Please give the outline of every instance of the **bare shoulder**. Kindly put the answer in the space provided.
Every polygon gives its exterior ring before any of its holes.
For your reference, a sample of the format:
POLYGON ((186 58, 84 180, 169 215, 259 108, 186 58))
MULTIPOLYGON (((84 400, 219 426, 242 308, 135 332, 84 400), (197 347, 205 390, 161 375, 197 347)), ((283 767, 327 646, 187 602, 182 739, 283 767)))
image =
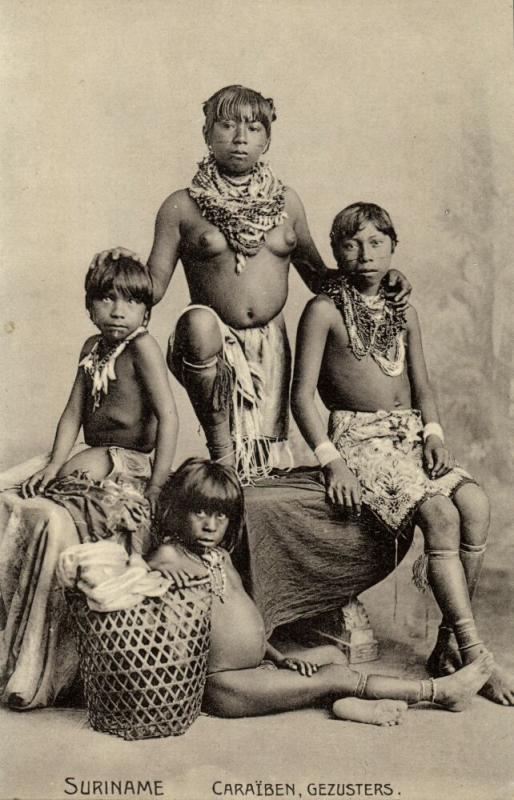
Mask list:
POLYGON ((100 334, 96 334, 89 337, 84 343, 81 349, 80 354, 80 359, 82 359, 91 352, 94 345, 98 342, 101 337, 100 334))
POLYGON ((285 209, 293 223, 298 216, 304 216, 305 213, 302 201, 296 191, 290 187, 286 187, 285 192, 285 209))
POLYGON ((162 223, 168 222, 170 224, 180 222, 191 210, 193 206, 193 202, 189 195, 187 189, 181 189, 172 193, 164 200, 159 209, 157 216, 158 221, 162 223))
POLYGON ((155 377, 157 373, 161 374, 166 371, 164 356, 160 346, 153 336, 148 333, 135 337, 126 351, 131 359, 135 369, 144 377, 146 375, 146 381, 152 380, 152 376, 155 377))
POLYGON ((151 555, 147 560, 150 566, 155 569, 163 569, 182 566, 183 555, 172 543, 167 543, 159 546, 151 555))
POLYGON ((150 333, 146 332, 147 333, 139 335, 133 339, 131 349, 134 354, 142 357, 146 356, 163 357, 161 347, 157 341, 150 333))
POLYGON ((324 294, 318 294, 307 302, 302 316, 302 320, 306 320, 313 323, 320 323, 330 324, 337 315, 337 310, 333 301, 330 297, 324 294))

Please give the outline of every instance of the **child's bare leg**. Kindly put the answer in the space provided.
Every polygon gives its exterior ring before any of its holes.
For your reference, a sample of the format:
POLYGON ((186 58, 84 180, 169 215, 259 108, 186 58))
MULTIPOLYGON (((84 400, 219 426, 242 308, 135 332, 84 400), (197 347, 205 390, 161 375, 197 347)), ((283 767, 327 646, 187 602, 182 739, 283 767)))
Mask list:
MULTIPOLYGON (((460 520, 460 544, 459 553, 465 576, 469 595, 472 602, 483 563, 489 526, 489 502, 487 497, 480 487, 474 484, 465 484, 456 491, 453 501, 459 512, 460 520)), ((461 659, 450 622, 447 617, 443 615, 435 648, 428 660, 427 665, 430 673, 434 675, 450 674, 461 666, 461 659)))
POLYGON ((230 433, 229 381, 220 381, 219 370, 224 368, 220 358, 223 348, 221 335, 216 317, 207 309, 197 308, 184 313, 178 322, 175 336, 174 351, 170 356, 169 367, 176 367, 177 356, 182 360, 180 365, 182 381, 205 434, 210 455, 213 460, 222 460, 226 464, 234 464, 233 444, 230 433))
POLYGON ((405 712, 408 708, 407 702, 400 700, 378 699, 380 700, 363 699, 352 697, 340 699, 334 702, 332 709, 334 716, 342 720, 372 724, 384 727, 390 727, 401 724, 405 712))
POLYGON ((464 710, 469 704, 472 698, 486 682, 491 673, 493 666, 492 656, 488 653, 484 652, 476 658, 473 662, 452 675, 434 679, 418 681, 377 675, 360 676, 360 686, 357 690, 357 694, 362 698, 369 699, 386 697, 394 699, 403 700, 410 705, 416 704, 420 702, 431 702, 442 706, 447 709, 455 712, 464 710))
POLYGON ((111 471, 113 466, 107 447, 92 447, 84 450, 71 458, 62 466, 57 475, 58 479, 74 472, 85 472, 91 480, 98 481, 103 480, 111 471))
POLYGON ((456 507, 447 497, 435 496, 426 500, 417 512, 416 521, 423 531, 428 562, 428 579, 438 605, 442 613, 452 628, 455 635, 463 663, 467 664, 474 660, 478 655, 486 650, 478 635, 473 617, 464 570, 459 556, 460 536, 460 516, 456 507))
MULTIPOLYGON (((243 717, 288 711, 308 707, 323 701, 344 697, 360 698, 364 701, 380 701, 384 699, 398 701, 389 712, 397 719, 404 707, 400 703, 415 704, 421 702, 435 702, 452 711, 462 711, 490 675, 491 659, 490 654, 483 654, 472 664, 464 668, 454 675, 429 681, 412 680, 374 675, 366 677, 341 664, 324 665, 310 677, 305 677, 294 672, 282 669, 262 669, 230 670, 211 674, 207 680, 204 701, 207 710, 221 717, 243 717)), ((376 716, 377 706, 371 705, 349 710, 344 717, 377 724, 384 724, 383 720, 376 716)), ((340 705, 338 716, 344 716, 340 705)))
MULTIPOLYGON (((336 701, 333 706, 334 715, 340 719, 382 726, 393 726, 401 723, 404 714, 407 709, 407 703, 401 700, 378 699, 376 700, 348 697, 336 701)), ((341 664, 348 665, 348 660, 342 651, 332 645, 325 645, 311 648, 303 648, 295 646, 281 648, 281 652, 286 655, 320 665, 327 664, 341 664)))
POLYGON ((268 669, 261 667, 242 670, 229 670, 208 675, 204 699, 207 709, 218 716, 229 717, 253 716, 293 710, 312 706, 327 698, 351 694, 357 685, 358 675, 345 665, 339 664, 322 665, 310 678, 286 669, 268 669))
MULTIPOLYGON (((473 484, 466 484, 456 492, 454 500, 461 517, 461 551, 460 555, 469 589, 470 596, 472 599, 479 579, 486 547, 486 543, 489 525, 489 502, 484 492, 477 486, 473 484)), ((514 706, 514 676, 495 663, 490 677, 479 693, 494 702, 510 706, 514 706)))

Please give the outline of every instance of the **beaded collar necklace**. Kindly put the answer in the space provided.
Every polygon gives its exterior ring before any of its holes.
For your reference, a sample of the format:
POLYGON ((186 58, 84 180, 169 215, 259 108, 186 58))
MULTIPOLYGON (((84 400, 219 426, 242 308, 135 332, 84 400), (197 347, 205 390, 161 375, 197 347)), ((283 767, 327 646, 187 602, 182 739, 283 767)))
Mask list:
POLYGON ((93 412, 99 407, 103 396, 108 395, 108 382, 116 380, 115 365, 115 361, 133 339, 140 335, 147 332, 146 327, 140 326, 120 342, 117 343, 107 350, 103 356, 100 356, 100 345, 104 341, 102 337, 96 341, 91 350, 79 363, 79 367, 83 367, 86 373, 91 380, 92 386, 91 392, 93 399, 93 412))
POLYGON ((241 178, 233 178, 220 172, 213 155, 210 154, 203 159, 188 191, 190 196, 197 204, 205 218, 222 232, 236 255, 236 273, 240 275, 246 264, 246 258, 253 256, 263 247, 266 232, 283 223, 287 215, 285 211, 285 188, 267 163, 258 162, 249 175, 241 178))
POLYGON ((405 345, 403 335, 406 325, 405 311, 398 309, 386 300, 382 288, 375 297, 363 295, 347 281, 346 277, 340 275, 336 278, 327 278, 320 291, 331 298, 342 315, 348 334, 353 355, 359 360, 368 355, 372 357, 384 373, 389 376, 399 376, 403 371, 405 359, 405 345))

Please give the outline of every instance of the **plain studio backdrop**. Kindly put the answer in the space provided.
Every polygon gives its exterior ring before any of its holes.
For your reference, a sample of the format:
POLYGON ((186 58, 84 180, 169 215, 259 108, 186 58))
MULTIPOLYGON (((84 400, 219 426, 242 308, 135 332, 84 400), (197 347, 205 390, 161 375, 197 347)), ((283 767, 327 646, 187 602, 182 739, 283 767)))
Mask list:
MULTIPOLYGON (((93 330, 84 307, 83 280, 92 253, 121 244, 146 257, 151 247, 155 214, 169 192, 188 185, 204 152, 202 102, 223 85, 240 82, 274 98, 278 113, 268 157, 279 177, 298 191, 305 205, 312 234, 327 263, 332 264, 328 235, 332 218, 344 205, 357 200, 375 201, 390 210, 401 240, 393 262, 412 280, 414 302, 421 316, 428 360, 451 443, 462 461, 489 483, 506 478, 508 431, 513 432, 510 375, 512 360, 512 153, 513 101, 510 3, 497 0, 415 0, 289 0, 235 3, 231 0, 106 0, 102 2, 46 0, 2 0, 1 13, 3 108, 2 187, 2 419, 4 432, 1 469, 50 448, 55 427, 72 382, 81 344, 93 330)), ((182 269, 179 265, 168 293, 153 313, 150 329, 164 348, 175 320, 189 299, 182 269)), ((189 454, 207 452, 184 390, 171 378, 182 423, 176 464, 189 454)), ((286 317, 293 343, 297 319, 309 294, 293 271, 286 317)), ((299 461, 310 457, 295 432, 292 438, 299 461)))

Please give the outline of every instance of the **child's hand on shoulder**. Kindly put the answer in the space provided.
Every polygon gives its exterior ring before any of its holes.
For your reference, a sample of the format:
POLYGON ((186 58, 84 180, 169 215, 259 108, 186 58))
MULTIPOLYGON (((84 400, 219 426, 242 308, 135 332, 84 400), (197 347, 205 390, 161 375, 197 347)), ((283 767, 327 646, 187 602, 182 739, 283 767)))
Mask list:
POLYGON ((285 657, 277 663, 277 667, 295 671, 305 677, 310 677, 318 671, 320 665, 291 657, 285 657))
POLYGON ((450 453, 438 436, 429 436, 424 444, 423 450, 424 456, 425 468, 427 473, 431 479, 439 478, 448 473, 453 468, 454 460, 450 453))

